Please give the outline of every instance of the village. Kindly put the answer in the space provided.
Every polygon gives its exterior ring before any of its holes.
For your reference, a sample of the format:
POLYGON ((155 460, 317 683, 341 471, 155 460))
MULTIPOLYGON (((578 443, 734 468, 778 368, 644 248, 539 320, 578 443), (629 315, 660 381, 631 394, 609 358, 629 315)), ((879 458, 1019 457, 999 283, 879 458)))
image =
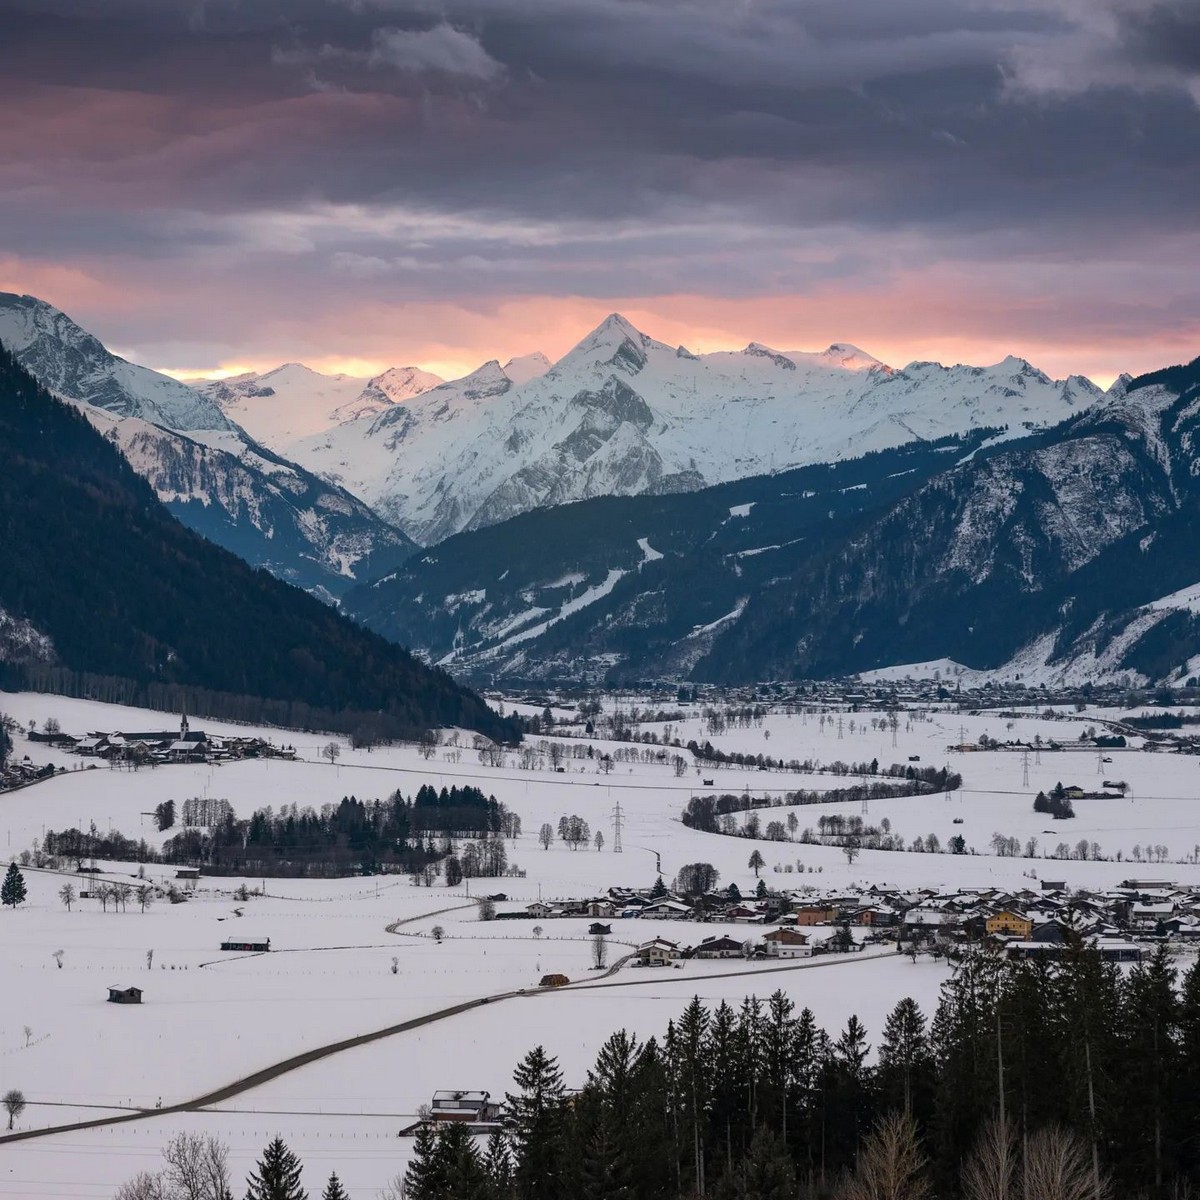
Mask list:
POLYGON ((1106 890, 1071 889, 1065 881, 1043 881, 1036 887, 1008 889, 981 887, 899 889, 875 883, 860 889, 773 893, 762 884, 754 896, 744 900, 736 887, 693 897, 670 891, 661 883, 642 891, 612 887, 602 896, 576 901, 534 902, 517 911, 497 911, 495 920, 587 920, 589 937, 629 936, 617 921, 640 919, 682 923, 679 938, 656 937, 639 943, 630 957, 635 965, 662 966, 691 959, 780 959, 859 951, 869 944, 891 943, 897 951, 959 958, 971 952, 999 952, 1014 958, 1056 958, 1072 943, 1095 949, 1106 962, 1142 961, 1156 942, 1200 943, 1200 888, 1183 887, 1167 880, 1127 879, 1106 890), (747 926, 745 937, 729 934, 690 940, 682 934, 683 922, 747 926))

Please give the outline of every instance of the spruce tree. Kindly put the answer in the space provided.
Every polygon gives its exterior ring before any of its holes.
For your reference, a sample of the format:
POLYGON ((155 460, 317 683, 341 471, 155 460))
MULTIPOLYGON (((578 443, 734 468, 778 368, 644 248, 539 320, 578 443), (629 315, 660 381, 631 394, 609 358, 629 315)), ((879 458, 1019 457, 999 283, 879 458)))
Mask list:
POLYGON ((448 1173, 439 1139, 428 1122, 423 1122, 417 1129, 414 1142, 414 1152, 404 1176, 405 1191, 409 1200, 441 1200, 448 1185, 448 1173))
POLYGON ((556 1060, 539 1045, 528 1053, 514 1071, 514 1082, 520 1090, 517 1095, 507 1094, 506 1101, 511 1119, 516 1156, 513 1181, 524 1200, 556 1200, 564 1194, 562 1186, 563 1079, 556 1060))
POLYGON ((335 1171, 330 1177, 322 1196, 322 1200, 349 1200, 349 1196, 342 1186, 335 1171))
POLYGON ((502 1130, 494 1130, 489 1137, 485 1153, 485 1165, 492 1182, 493 1190, 498 1197, 508 1197, 512 1190, 512 1158, 507 1139, 502 1130))
POLYGON ((748 1153, 735 1175, 732 1191, 735 1200, 793 1200, 797 1193, 794 1169, 785 1147, 777 1135, 763 1124, 755 1134, 748 1153))
POLYGON ((257 1171, 248 1178, 246 1200, 307 1200, 307 1194, 300 1184, 301 1166, 299 1159, 288 1148, 279 1136, 269 1143, 257 1165, 257 1171))
POLYGON ((445 1163, 447 1187, 441 1196, 446 1200, 494 1200, 495 1193, 490 1179, 473 1137, 464 1125, 450 1122, 439 1134, 439 1152, 445 1163))
POLYGON ((2 885, 0 885, 0 902, 14 909, 18 905, 24 902, 27 896, 26 884, 23 876, 16 863, 11 862, 2 885))
POLYGON ((886 1021, 880 1046, 877 1078, 882 1109, 901 1111, 922 1120, 926 1117, 934 1072, 934 1066, 926 1030, 926 1021, 915 1001, 907 996, 897 1004, 886 1021))

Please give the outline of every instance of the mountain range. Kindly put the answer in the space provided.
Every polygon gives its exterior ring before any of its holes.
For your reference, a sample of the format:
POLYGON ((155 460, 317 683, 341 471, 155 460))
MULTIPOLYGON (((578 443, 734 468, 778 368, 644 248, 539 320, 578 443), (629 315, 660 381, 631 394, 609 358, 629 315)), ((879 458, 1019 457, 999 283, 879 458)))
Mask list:
POLYGON ((363 739, 419 735, 431 726, 462 725, 508 741, 520 735, 476 695, 297 588, 289 586, 192 532, 173 518, 111 440, 102 436, 80 410, 42 389, 7 350, 0 352, 0 686, 27 687, 163 709, 185 704, 191 713, 350 733, 363 739))
POLYGON ((1011 435, 1053 424, 1102 398, 1103 390, 1079 375, 1056 382, 1017 357, 989 367, 951 367, 919 362, 895 370, 853 346, 838 343, 819 353, 778 352, 754 342, 741 351, 698 354, 654 340, 614 313, 556 362, 529 376, 493 360, 462 379, 441 384, 407 401, 278 448, 327 480, 343 485, 420 544, 431 545, 457 532, 491 526, 519 513, 591 497, 694 491, 708 485, 986 427, 1004 427, 1011 435))
POLYGON ((344 489, 330 484, 257 441, 226 415, 214 399, 176 380, 119 358, 57 309, 33 297, 0 292, 0 342, 49 392, 76 404, 151 485, 160 499, 184 524, 253 563, 331 600, 356 582, 403 562, 415 547, 405 535, 344 489))
MULTIPOLYGON (((704 355, 654 340, 614 313, 555 363, 538 354, 489 362, 456 381, 404 366, 370 377, 323 375, 299 364, 189 385, 121 360, 52 306, 30 297, 0 296, 0 339, 47 388, 76 404, 188 526, 261 566, 342 605, 348 614, 433 661, 476 678, 540 679, 682 677, 725 682, 887 670, 899 664, 966 664, 982 678, 1184 680, 1200 668, 1198 567, 1188 543, 1195 509, 1195 365, 1100 387, 1079 375, 1056 381, 1016 356, 985 368, 916 362, 897 369, 844 342, 819 352, 777 351, 760 344, 704 355)), ((9 622, 8 644, 36 650, 36 637, 9 622)))
POLYGON ((599 500, 532 513, 486 530, 460 535, 411 558, 399 571, 349 593, 346 608, 371 626, 477 678, 525 680, 683 678, 734 683, 864 673, 911 663, 915 675, 935 670, 1037 684, 1108 681, 1184 683, 1200 675, 1200 459, 1200 365, 1199 361, 1132 380, 1123 376, 1102 399, 1053 428, 1011 440, 987 430, 702 490, 689 496, 599 500))

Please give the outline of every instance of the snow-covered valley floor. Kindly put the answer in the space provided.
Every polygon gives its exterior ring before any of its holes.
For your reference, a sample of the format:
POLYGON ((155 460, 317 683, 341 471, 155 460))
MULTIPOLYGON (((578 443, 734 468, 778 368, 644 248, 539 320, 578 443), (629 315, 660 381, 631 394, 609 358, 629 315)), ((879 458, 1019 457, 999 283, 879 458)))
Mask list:
MULTIPOLYGON (((678 817, 691 794, 846 786, 851 778, 704 767, 677 779, 669 765, 618 763, 606 777, 593 759, 566 759, 567 773, 482 766, 473 751, 425 761, 415 747, 343 751, 335 766, 319 757, 329 738, 267 729, 263 735, 295 745, 301 760, 158 767, 137 772, 75 769, 81 761, 18 738, 16 754, 73 768, 56 778, 0 797, 0 859, 16 855, 49 830, 94 824, 161 844, 148 812, 166 798, 226 798, 241 818, 260 806, 312 805, 414 792, 421 783, 474 782, 522 817, 523 837, 509 844, 509 858, 526 877, 471 881, 471 888, 417 887, 406 877, 265 881, 267 896, 236 901, 237 879, 203 879, 188 903, 114 912, 84 900, 69 913, 56 897, 64 876, 28 869, 29 900, 0 914, 0 1089, 21 1088, 30 1102, 17 1127, 27 1130, 187 1102, 297 1054, 485 996, 531 990, 314 1062, 213 1105, 213 1111, 180 1113, 0 1145, 0 1197, 106 1197, 136 1171, 157 1167, 160 1147, 176 1129, 215 1133, 227 1142, 239 1184, 269 1138, 280 1133, 304 1161, 310 1195, 335 1168, 354 1197, 374 1197, 404 1166, 410 1143, 395 1136, 437 1088, 507 1089, 517 1060, 537 1042, 559 1056, 568 1085, 579 1085, 601 1042, 618 1027, 655 1037, 695 994, 712 1003, 781 989, 835 1033, 856 1012, 876 1041, 888 1010, 908 994, 931 1016, 947 966, 885 952, 775 966, 697 960, 655 971, 625 966, 604 981, 592 970, 586 920, 479 922, 471 894, 504 892, 503 908, 653 883, 658 859, 667 882, 685 863, 708 861, 746 894, 757 882, 746 861, 757 846, 770 886, 1025 884, 1030 873, 1101 887, 1132 875, 1200 882, 1196 864, 994 858, 988 846, 993 832, 1053 845, 1095 840, 1105 855, 1165 843, 1174 859, 1190 856, 1200 839, 1200 769, 1194 759, 1134 752, 1042 751, 1040 765, 1013 752, 947 753, 963 736, 1073 741, 1096 716, 1020 719, 1012 731, 1000 717, 933 713, 930 719, 902 721, 896 738, 859 717, 842 732, 812 716, 769 715, 759 726, 710 735, 698 715, 675 723, 675 732, 725 749, 802 759, 945 764, 963 773, 965 786, 954 794, 873 801, 865 818, 911 838, 962 833, 975 855, 864 852, 851 866, 835 847, 747 840, 687 830, 678 817), (1076 820, 1056 823, 1031 811, 1031 796, 1059 781, 1097 787, 1099 773, 1129 782, 1132 798, 1076 802, 1076 820), (575 813, 606 834, 603 851, 538 845, 538 827, 575 813), (268 955, 221 954, 219 941, 233 932, 272 939, 268 955), (109 986, 145 988, 140 1007, 106 1004, 109 986), (532 992, 547 972, 561 972, 581 986, 548 993, 532 992), (612 853, 611 814, 618 802, 624 815, 623 853, 612 853)), ((162 727, 167 717, 46 695, 0 694, 0 708, 25 726, 55 717, 68 732, 162 727)), ((747 927, 639 920, 614 922, 610 961, 656 934, 689 944, 725 931, 744 939, 747 927)), ((797 807, 801 829, 829 812, 864 815, 857 805, 797 807)), ((245 727, 193 719, 210 732, 247 733, 245 727)), ((149 880, 173 878, 174 869, 150 866, 149 880)))

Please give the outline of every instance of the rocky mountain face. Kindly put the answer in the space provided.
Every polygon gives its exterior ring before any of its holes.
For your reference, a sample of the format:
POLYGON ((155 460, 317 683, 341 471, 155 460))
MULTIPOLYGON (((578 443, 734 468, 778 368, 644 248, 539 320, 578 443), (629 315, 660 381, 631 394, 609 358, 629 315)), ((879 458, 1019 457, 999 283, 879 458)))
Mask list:
POLYGON ((47 390, 80 406, 96 427, 117 446, 165 504, 186 525, 251 562, 328 599, 336 598, 356 581, 390 569, 415 549, 408 538, 353 496, 258 443, 230 419, 214 399, 168 377, 118 358, 60 311, 32 297, 0 294, 0 341, 47 390))
POLYGON ((1082 376, 1055 382, 1021 359, 1009 358, 991 367, 951 367, 925 362, 894 370, 851 345, 837 344, 820 353, 779 352, 754 342, 742 351, 699 355, 655 341, 614 313, 555 364, 531 377, 522 363, 488 363, 466 378, 439 385, 378 416, 360 418, 288 446, 288 453, 323 477, 343 485, 422 544, 429 545, 458 532, 492 525, 528 510, 605 495, 663 494, 902 445, 986 427, 999 427, 1010 437, 1050 425, 1098 401, 1104 393, 1082 376))
POLYGON ((126 361, 108 351, 97 338, 83 330, 62 312, 32 296, 0 292, 0 341, 27 370, 52 393, 102 409, 116 417, 136 417, 177 431, 227 429, 232 427, 215 403, 181 382, 126 361))
POLYGON ((707 489, 686 497, 644 497, 563 507, 452 539, 410 560, 395 577, 355 590, 349 602, 364 620, 460 670, 483 677, 541 678, 678 676, 735 682, 848 673, 943 659, 1027 682, 1111 678, 1181 681, 1200 673, 1200 456, 1200 360, 1190 366, 1118 383, 1104 399, 1052 429, 1005 442, 985 429, 973 437, 908 446, 855 460, 707 489))
POLYGON ((411 558, 396 572, 356 589, 344 600, 347 610, 369 626, 456 671, 474 675, 544 678, 686 676, 707 656, 722 633, 740 620, 751 598, 778 579, 789 577, 868 514, 894 502, 997 434, 982 429, 967 437, 915 443, 836 464, 824 464, 684 493, 630 497, 604 497, 530 512, 488 528, 459 534, 411 558))

